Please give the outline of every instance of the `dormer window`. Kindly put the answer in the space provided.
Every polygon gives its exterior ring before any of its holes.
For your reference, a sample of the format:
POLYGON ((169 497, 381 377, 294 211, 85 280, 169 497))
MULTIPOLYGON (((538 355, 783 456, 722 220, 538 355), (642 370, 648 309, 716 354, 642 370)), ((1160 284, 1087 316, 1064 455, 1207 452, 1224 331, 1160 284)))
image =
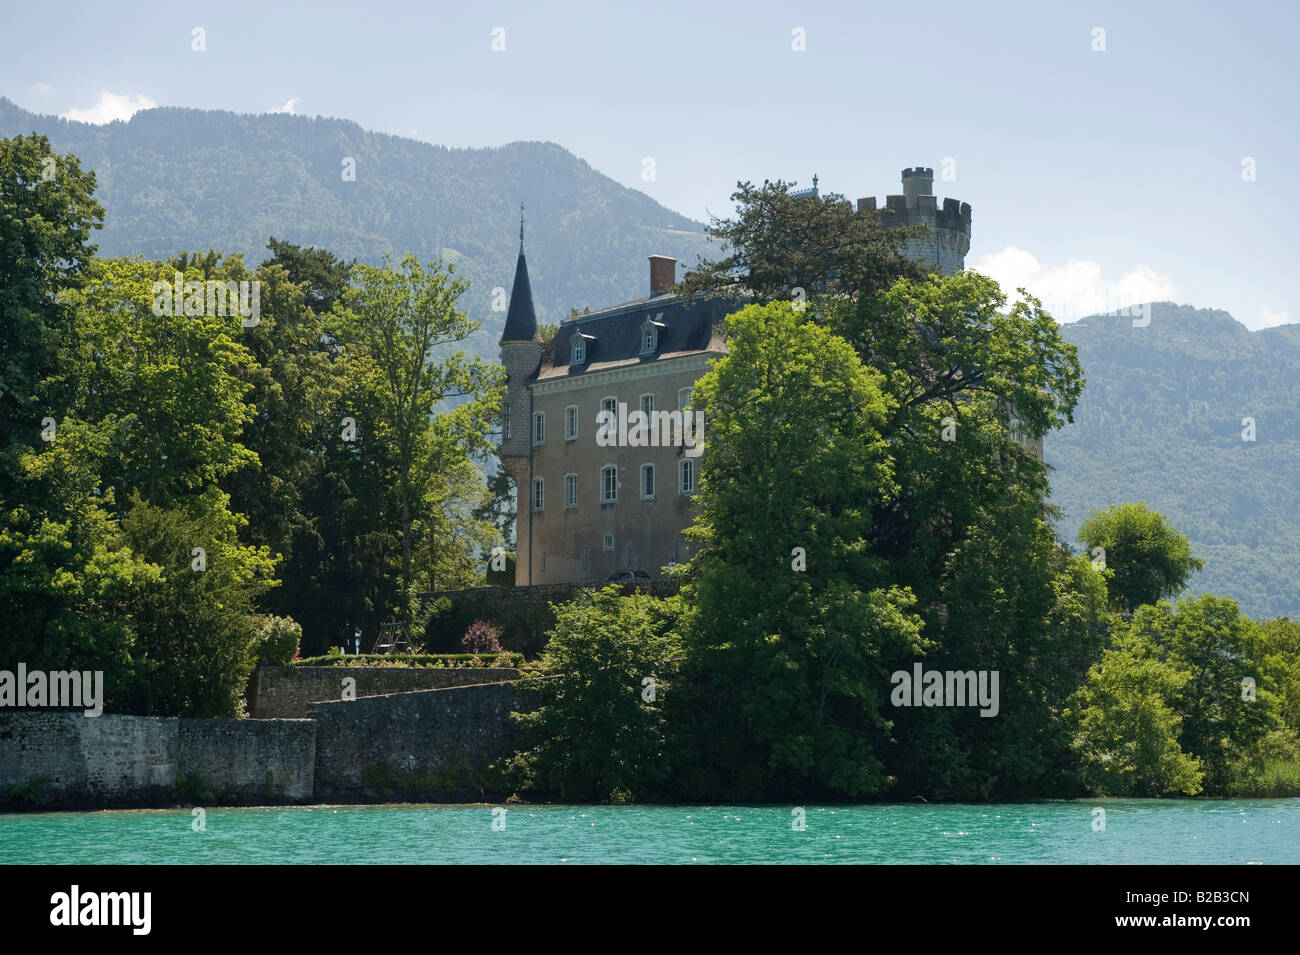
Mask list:
POLYGON ((594 344, 595 337, 579 332, 575 332, 572 341, 572 355, 571 364, 576 366, 587 363, 588 358, 590 344, 594 344))
POLYGON ((666 327, 660 319, 664 313, 660 312, 645 322, 641 329, 642 336, 640 354, 645 355, 653 354, 657 350, 659 343, 659 332, 666 327))

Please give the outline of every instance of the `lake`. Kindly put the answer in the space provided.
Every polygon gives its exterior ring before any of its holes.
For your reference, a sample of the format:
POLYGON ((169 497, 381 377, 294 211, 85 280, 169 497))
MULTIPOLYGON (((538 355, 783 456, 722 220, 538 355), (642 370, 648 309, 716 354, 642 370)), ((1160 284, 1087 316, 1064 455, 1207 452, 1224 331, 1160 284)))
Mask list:
POLYGON ((399 863, 894 863, 917 864, 1300 864, 1300 798, 1250 800, 1091 800, 1068 802, 996 804, 886 804, 843 806, 600 806, 382 805, 205 809, 200 832, 191 809, 0 815, 0 863, 145 864, 168 863, 399 863))

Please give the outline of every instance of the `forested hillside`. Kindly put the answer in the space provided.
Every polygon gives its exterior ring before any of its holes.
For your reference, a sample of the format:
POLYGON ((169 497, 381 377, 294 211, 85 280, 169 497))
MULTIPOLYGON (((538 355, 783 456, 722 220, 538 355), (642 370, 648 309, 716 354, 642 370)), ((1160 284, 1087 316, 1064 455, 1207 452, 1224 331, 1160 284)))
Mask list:
POLYGON ((350 121, 279 114, 253 115, 175 108, 144 110, 127 121, 98 126, 30 113, 0 97, 0 137, 42 132, 58 152, 71 152, 97 174, 96 197, 106 208, 104 230, 96 235, 100 255, 165 258, 183 250, 242 253, 250 266, 268 257, 268 237, 326 248, 342 258, 377 264, 385 253, 445 257, 471 285, 461 307, 485 323, 469 347, 493 359, 505 312, 492 310, 492 288, 510 289, 518 249, 519 203, 526 202, 528 262, 540 321, 556 323, 574 307, 599 308, 648 294, 648 254, 666 254, 691 265, 706 247, 703 226, 610 179, 555 143, 515 142, 498 148, 454 149, 369 131, 350 121), (343 162, 355 159, 355 181, 345 181, 343 162))
POLYGON ((1193 577, 1188 591, 1234 597, 1251 616, 1300 615, 1300 324, 1252 332, 1224 312, 1154 302, 1148 327, 1134 327, 1132 317, 1089 317, 1064 327, 1065 338, 1078 347, 1087 382, 1072 425, 1048 437, 1044 455, 1055 468, 1052 501, 1064 510, 1061 527, 1070 541, 1090 511, 1124 501, 1145 501, 1188 536, 1206 568, 1193 577), (1243 440, 1246 417, 1254 419, 1255 441, 1243 440))

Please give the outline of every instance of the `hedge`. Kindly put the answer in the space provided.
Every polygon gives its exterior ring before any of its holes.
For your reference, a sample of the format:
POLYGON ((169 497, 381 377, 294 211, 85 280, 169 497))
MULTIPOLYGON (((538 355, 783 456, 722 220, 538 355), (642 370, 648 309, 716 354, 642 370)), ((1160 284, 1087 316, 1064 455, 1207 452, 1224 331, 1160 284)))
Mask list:
POLYGON ((289 665, 301 667, 329 666, 336 667, 371 667, 375 666, 463 668, 474 667, 518 667, 525 659, 522 653, 504 652, 500 653, 388 654, 328 655, 294 660, 289 665))

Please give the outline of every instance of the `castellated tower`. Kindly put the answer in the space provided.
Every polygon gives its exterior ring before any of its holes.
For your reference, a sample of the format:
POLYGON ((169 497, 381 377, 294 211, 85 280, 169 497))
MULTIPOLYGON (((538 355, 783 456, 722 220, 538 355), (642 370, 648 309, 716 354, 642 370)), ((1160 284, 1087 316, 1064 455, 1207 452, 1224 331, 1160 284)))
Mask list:
POLYGON ((944 198, 941 209, 933 192, 933 169, 925 167, 915 167, 902 170, 903 195, 887 195, 885 209, 877 209, 875 196, 858 199, 858 212, 869 211, 880 216, 881 224, 887 228, 921 225, 929 230, 928 237, 908 242, 905 251, 912 257, 938 267, 942 274, 951 275, 964 269, 964 256, 969 249, 971 229, 971 208, 969 204, 952 198, 944 198))
POLYGON ((537 323, 523 246, 523 224, 521 219, 520 234, 520 250, 504 329, 499 344, 500 361, 507 373, 507 388, 502 410, 502 437, 499 453, 502 463, 515 482, 517 524, 516 537, 516 582, 527 583, 530 577, 529 556, 531 552, 531 509, 527 507, 529 489, 532 483, 533 448, 532 441, 532 393, 528 384, 536 376, 543 354, 543 345, 537 323))

